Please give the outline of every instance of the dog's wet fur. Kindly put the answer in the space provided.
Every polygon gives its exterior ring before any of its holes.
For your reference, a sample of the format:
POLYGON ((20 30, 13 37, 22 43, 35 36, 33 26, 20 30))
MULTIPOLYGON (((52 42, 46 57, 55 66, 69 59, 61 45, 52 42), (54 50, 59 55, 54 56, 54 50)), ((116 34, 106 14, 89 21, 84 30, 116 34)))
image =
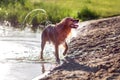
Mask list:
POLYGON ((63 55, 66 55, 66 53, 68 49, 68 47, 66 41, 67 36, 70 34, 72 28, 77 28, 78 27, 77 23, 80 21, 69 17, 66 18, 65 18, 55 25, 49 25, 43 30, 41 38, 42 43, 41 44, 41 48, 40 59, 43 60, 44 60, 43 57, 43 52, 46 42, 48 41, 53 43, 55 47, 55 56, 57 63, 60 63, 59 55, 58 51, 59 53, 59 45, 62 44, 64 44, 62 45, 66 48, 65 49, 63 53, 63 55))

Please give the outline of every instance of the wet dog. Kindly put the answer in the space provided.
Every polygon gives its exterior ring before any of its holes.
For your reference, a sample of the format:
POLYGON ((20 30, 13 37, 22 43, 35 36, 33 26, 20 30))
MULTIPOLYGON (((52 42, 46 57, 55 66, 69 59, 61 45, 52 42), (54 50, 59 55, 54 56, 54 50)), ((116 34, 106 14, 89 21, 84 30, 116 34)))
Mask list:
POLYGON ((66 41, 67 36, 70 34, 72 28, 77 28, 78 26, 78 22, 80 21, 75 19, 68 17, 66 18, 65 18, 55 25, 48 25, 43 31, 41 37, 41 42, 42 40, 41 46, 41 50, 40 57, 42 61, 43 59, 43 52, 46 42, 48 41, 53 43, 55 47, 55 57, 57 62, 60 63, 59 55, 58 51, 59 53, 59 48, 58 48, 60 44, 63 44, 65 48, 64 53, 63 51, 63 55, 66 55, 66 53, 68 49, 68 47, 66 41))

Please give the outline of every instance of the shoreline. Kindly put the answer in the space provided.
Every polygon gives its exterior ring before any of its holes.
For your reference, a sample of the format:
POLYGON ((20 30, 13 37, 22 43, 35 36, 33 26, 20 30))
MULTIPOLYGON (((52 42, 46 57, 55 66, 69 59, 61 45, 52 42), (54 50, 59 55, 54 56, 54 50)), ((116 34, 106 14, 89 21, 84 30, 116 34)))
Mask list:
POLYGON ((43 74, 32 79, 33 80, 39 80, 45 77, 48 77, 46 76, 50 74, 50 71, 48 71, 44 73, 43 74))

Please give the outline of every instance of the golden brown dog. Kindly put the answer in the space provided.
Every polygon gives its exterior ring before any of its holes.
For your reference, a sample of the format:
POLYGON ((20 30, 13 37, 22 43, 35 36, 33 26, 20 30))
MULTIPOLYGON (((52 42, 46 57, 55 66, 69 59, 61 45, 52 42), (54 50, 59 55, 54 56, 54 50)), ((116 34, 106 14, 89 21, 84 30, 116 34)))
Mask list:
POLYGON ((59 23, 53 26, 53 25, 46 26, 48 27, 44 29, 42 33, 41 40, 42 40, 41 47, 41 51, 40 55, 41 53, 40 57, 42 61, 43 59, 43 53, 44 47, 47 41, 52 42, 55 46, 55 54, 56 60, 59 64, 60 62, 59 55, 58 51, 59 53, 59 49, 58 48, 60 44, 63 44, 65 48, 64 53, 63 51, 63 55, 66 55, 66 53, 68 49, 68 48, 67 44, 65 40, 71 31, 71 28, 77 28, 78 27, 77 23, 80 21, 75 19, 68 17, 66 18, 65 18, 59 23))

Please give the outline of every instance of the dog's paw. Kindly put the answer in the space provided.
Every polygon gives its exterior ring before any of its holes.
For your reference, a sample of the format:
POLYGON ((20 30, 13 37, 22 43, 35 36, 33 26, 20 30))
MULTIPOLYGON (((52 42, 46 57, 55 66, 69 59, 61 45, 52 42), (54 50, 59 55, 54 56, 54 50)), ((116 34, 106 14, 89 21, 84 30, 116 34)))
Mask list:
POLYGON ((44 61, 44 59, 42 58, 40 58, 40 61, 44 61))
POLYGON ((64 52, 63 55, 64 57, 66 54, 66 52, 64 52))
POLYGON ((44 60, 43 56, 39 56, 39 60, 41 61, 45 61, 44 60))
POLYGON ((60 60, 56 60, 56 63, 59 64, 60 64, 60 60))

